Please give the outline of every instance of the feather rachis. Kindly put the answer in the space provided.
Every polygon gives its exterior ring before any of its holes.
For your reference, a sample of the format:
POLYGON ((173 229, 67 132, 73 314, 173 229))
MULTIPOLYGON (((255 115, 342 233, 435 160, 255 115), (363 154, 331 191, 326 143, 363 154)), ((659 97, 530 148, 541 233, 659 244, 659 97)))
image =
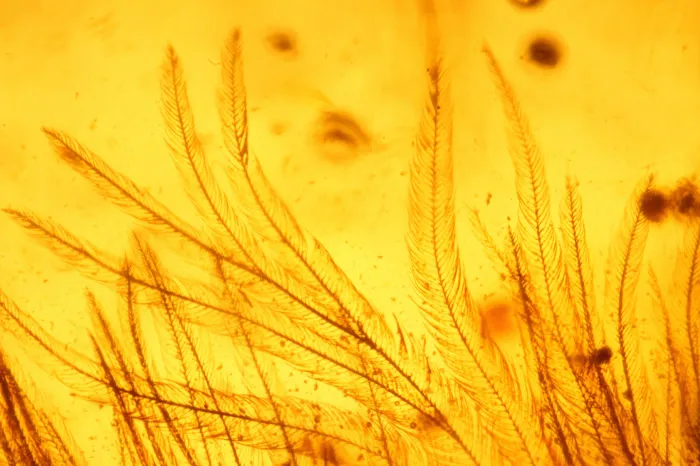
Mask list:
MULTIPOLYGON (((516 173, 516 188, 519 206, 518 229, 523 241, 523 246, 529 258, 535 265, 536 279, 541 280, 551 317, 555 322, 555 329, 568 337, 575 333, 560 321, 559 316, 570 309, 567 297, 567 281, 562 264, 562 257, 551 216, 549 187, 546 177, 543 158, 530 130, 528 121, 521 109, 514 92, 505 77, 493 54, 488 47, 483 47, 491 73, 495 78, 508 123, 509 149, 516 173)), ((568 356, 573 353, 573 349, 568 342, 565 347, 568 356)), ((577 338, 561 338, 562 343, 566 340, 575 341, 577 338)))
MULTIPOLYGON (((535 463, 541 454, 524 427, 523 421, 516 412, 516 390, 500 384, 508 378, 497 375, 509 371, 500 353, 493 354, 493 360, 480 351, 483 343, 476 329, 480 328, 479 315, 468 290, 456 241, 453 176, 451 112, 448 79, 438 50, 429 49, 428 56, 436 60, 428 66, 429 90, 410 171, 411 181, 409 200, 410 219, 408 240, 414 281, 421 309, 436 337, 440 354, 447 365, 455 374, 462 388, 482 407, 492 406, 482 412, 498 423, 501 433, 506 432, 500 440, 516 444, 529 461, 535 463), (474 367, 479 375, 479 391, 465 381, 466 367, 474 367)), ((434 42, 430 47, 440 47, 434 42)))
POLYGON ((570 358, 576 351, 580 341, 576 327, 568 322, 568 317, 574 315, 571 303, 571 290, 568 276, 564 267, 561 249, 552 221, 549 189, 542 156, 530 129, 528 120, 523 113, 514 92, 490 49, 485 45, 483 51, 500 96, 508 126, 509 151, 514 165, 519 209, 518 220, 518 233, 534 284, 538 296, 531 296, 541 303, 540 321, 544 328, 541 336, 550 339, 559 350, 547 355, 547 346, 544 351, 551 375, 556 381, 552 388, 558 391, 557 406, 566 416, 566 429, 570 429, 596 432, 598 448, 603 455, 609 456, 600 428, 590 392, 574 369, 570 358))
MULTIPOLYGON (((229 162, 227 180, 211 176, 203 148, 197 140, 179 61, 171 48, 166 59, 163 87, 168 142, 203 227, 191 225, 67 136, 46 130, 60 157, 162 238, 188 245, 197 255, 198 279, 179 276, 142 242, 121 262, 50 221, 13 209, 6 212, 87 276, 117 287, 126 337, 118 336, 95 297, 88 293, 88 311, 93 318, 92 355, 81 355, 41 330, 28 316, 0 299, 0 321, 4 330, 59 363, 62 378, 79 396, 110 406, 123 464, 268 464, 277 465, 356 464, 441 466, 524 462, 556 466, 572 464, 655 465, 667 460, 693 464, 698 457, 696 357, 692 348, 697 338, 695 258, 695 230, 680 257, 671 306, 667 308, 657 284, 651 283, 666 332, 665 356, 654 358, 655 368, 666 375, 663 393, 647 398, 642 378, 647 369, 636 361, 635 308, 617 303, 633 303, 640 260, 636 254, 640 237, 623 232, 611 257, 616 266, 605 304, 616 309, 614 341, 625 350, 619 355, 607 346, 598 322, 580 200, 573 184, 567 184, 561 214, 561 239, 552 219, 544 162, 514 95, 496 65, 490 63, 505 102, 520 211, 517 233, 509 229, 505 248, 496 245, 478 220, 477 235, 499 266, 521 331, 511 354, 480 325, 489 308, 474 304, 456 238, 449 93, 430 90, 422 124, 432 135, 419 134, 411 170, 412 207, 408 240, 417 302, 435 338, 418 338, 374 308, 315 237, 305 231, 268 181, 250 149, 240 31, 234 31, 224 52, 221 116, 229 162), (279 372, 344 397, 350 409, 294 398, 275 376, 279 372), (232 345, 225 357, 238 367, 223 377, 206 363, 217 359, 206 353, 207 333, 232 345), (157 326, 154 337, 142 326, 157 326)), ((26 417, 26 424, 14 422, 9 435, 0 427, 0 457, 15 448, 29 462, 45 462, 38 439, 44 422, 26 417)), ((432 0, 420 0, 427 18, 428 78, 448 88, 440 48, 436 6, 432 0)), ((64 460, 54 463, 73 464, 69 447, 61 447, 61 438, 46 434, 64 460)), ((0 354, 0 389, 14 388, 0 354)), ((12 416, 32 409, 16 394, 17 401, 12 416)))
MULTIPOLYGON (((605 340, 601 319, 595 306, 595 292, 584 223, 582 201, 576 181, 566 178, 566 190, 561 211, 562 220, 561 224, 564 249, 571 276, 570 284, 574 301, 574 306, 580 313, 580 319, 585 329, 584 350, 588 355, 604 344, 605 340)), ((596 364, 593 368, 593 378, 590 390, 593 397, 601 397, 599 409, 602 423, 608 425, 600 425, 602 429, 608 428, 612 431, 611 435, 617 438, 620 450, 619 454, 632 461, 633 456, 631 452, 617 412, 617 407, 611 393, 601 366, 596 364)))
POLYGON ((700 394, 696 359, 698 355, 699 341, 696 322, 694 330, 693 322, 698 320, 696 311, 700 284, 700 222, 694 222, 687 231, 676 262, 675 273, 673 277, 672 303, 669 310, 669 322, 674 352, 674 369, 682 395, 680 401, 682 407, 684 435, 690 438, 694 438, 696 443, 700 444, 700 394))
POLYGON ((665 405, 661 416, 662 420, 660 432, 660 448, 665 464, 675 464, 679 455, 683 455, 684 446, 680 435, 689 413, 685 412, 686 408, 682 406, 682 394, 679 387, 677 351, 673 328, 671 321, 671 314, 659 284, 658 278, 653 268, 649 267, 649 279, 655 306, 661 312, 661 321, 663 326, 662 335, 664 353, 666 360, 661 362, 664 372, 665 384, 663 388, 665 405))
POLYGON ((573 179, 567 178, 565 195, 561 211, 561 225, 564 251, 567 263, 571 272, 572 299, 576 299, 576 315, 581 314, 578 320, 584 325, 586 337, 585 351, 591 352, 603 342, 601 323, 596 311, 595 302, 595 291, 593 281, 593 275, 590 263, 590 255, 587 244, 585 226, 583 222, 583 210, 581 197, 578 191, 577 184, 573 179))
MULTIPOLYGON (((387 324, 368 301, 355 287, 316 238, 307 236, 298 224, 289 210, 273 190, 255 158, 249 156, 247 146, 248 130, 247 126, 245 88, 241 56, 242 50, 240 33, 236 31, 231 35, 222 55, 223 69, 223 85, 220 94, 220 111, 223 130, 229 153, 229 178, 235 185, 243 185, 246 189, 240 188, 249 218, 263 218, 263 227, 272 230, 274 236, 284 245, 287 252, 284 257, 300 265, 306 272, 302 279, 320 288, 323 293, 346 313, 345 318, 354 323, 354 329, 359 330, 366 327, 367 334, 387 349, 393 345, 393 339, 387 324)), ((299 267, 294 267, 299 274, 299 267)))
POLYGON ((610 304, 614 310, 617 342, 620 351, 623 381, 628 390, 631 405, 630 414, 642 464, 647 465, 651 459, 646 444, 645 428, 652 436, 650 441, 655 442, 656 428, 649 402, 648 383, 642 362, 639 358, 636 339, 635 292, 639 278, 648 232, 648 223, 641 213, 638 198, 652 186, 653 177, 649 176, 637 189, 626 209, 623 221, 618 233, 616 242, 612 245, 610 258, 614 284, 610 290, 610 304))

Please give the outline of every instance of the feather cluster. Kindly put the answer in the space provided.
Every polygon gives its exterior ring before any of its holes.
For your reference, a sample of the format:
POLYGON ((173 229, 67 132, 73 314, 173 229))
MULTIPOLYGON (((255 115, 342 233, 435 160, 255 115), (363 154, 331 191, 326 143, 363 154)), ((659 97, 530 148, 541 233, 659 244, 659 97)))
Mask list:
MULTIPOLYGON (((151 235, 133 234, 131 249, 121 257, 113 257, 49 220, 21 210, 4 211, 74 267, 119 290, 119 325, 115 325, 93 294, 85 296, 92 321, 92 354, 81 354, 56 339, 8 297, 0 294, 0 321, 4 333, 60 363, 60 379, 80 396, 110 406, 122 463, 137 465, 471 465, 629 465, 696 464, 700 453, 700 349, 697 304, 700 281, 700 225, 690 227, 669 298, 663 294, 652 271, 649 276, 655 311, 665 324, 660 341, 665 359, 652 367, 640 356, 636 295, 643 267, 648 225, 637 200, 654 182, 650 175, 634 193, 613 242, 604 305, 597 305, 580 198, 575 180, 567 180, 558 226, 554 223, 544 161, 512 89, 488 47, 483 50, 504 109, 510 152, 515 170, 519 215, 502 244, 492 238, 474 213, 475 232, 504 275, 516 308, 520 350, 515 356, 482 331, 482 313, 470 293, 456 237, 450 86, 435 22, 429 24, 427 63, 428 92, 410 169, 408 246, 416 300, 430 333, 421 341, 374 307, 342 271, 321 243, 301 227, 270 185, 249 147, 240 32, 233 32, 223 50, 219 110, 226 151, 225 184, 218 179, 197 136, 181 62, 170 46, 162 68, 162 109, 167 143, 184 187, 206 228, 195 227, 68 135, 52 129, 44 130, 57 155, 105 196, 136 218, 151 235), (208 278, 199 280, 171 275, 148 238, 178 242, 194 252, 208 278), (285 379, 291 371, 334 393, 343 403, 320 401, 285 391, 285 379), (216 355, 241 367, 234 380, 217 372, 208 347, 214 337, 228 345, 216 355), (146 321, 165 329, 155 338, 144 338, 146 321)), ((0 445, 6 464, 87 464, 66 432, 46 409, 35 408, 4 353, 0 351, 0 445)))

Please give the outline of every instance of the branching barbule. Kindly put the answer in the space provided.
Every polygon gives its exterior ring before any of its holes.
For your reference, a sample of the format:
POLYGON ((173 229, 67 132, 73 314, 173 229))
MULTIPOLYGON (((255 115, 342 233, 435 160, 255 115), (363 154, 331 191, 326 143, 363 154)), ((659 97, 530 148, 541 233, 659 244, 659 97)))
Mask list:
MULTIPOLYGON (((163 242, 178 240, 195 253, 210 277, 202 282, 170 275, 144 235, 133 235, 131 251, 122 258, 111 257, 58 225, 25 211, 6 209, 8 214, 73 266, 106 283, 114 284, 121 298, 117 329, 92 293, 87 293, 93 353, 80 354, 55 339, 7 297, 0 295, 3 332, 60 363, 62 381, 82 397, 111 406, 121 456, 125 464, 340 465, 489 465, 526 463, 532 465, 623 465, 692 464, 698 460, 700 357, 696 304, 700 257, 698 226, 690 227, 688 245, 681 251, 671 300, 665 298, 653 273, 651 281, 657 312, 665 326, 662 338, 665 358, 661 367, 646 368, 639 352, 635 304, 648 227, 636 200, 654 181, 647 177, 631 200, 612 248, 604 311, 597 307, 580 197, 574 180, 567 181, 558 234, 553 221, 543 159, 513 92, 488 47, 484 51, 505 110, 519 205, 518 223, 500 248, 476 219, 478 235, 507 278, 519 310, 521 361, 517 361, 481 330, 481 312, 471 296, 456 240, 449 84, 438 41, 429 40, 428 95, 411 168, 408 244, 417 300, 437 352, 427 356, 425 344, 376 309, 335 263, 327 250, 300 226, 269 184, 248 146, 246 97, 242 71, 240 32, 234 31, 223 50, 220 113, 227 155, 226 185, 218 182, 196 134, 181 63, 170 46, 162 70, 162 105, 167 142, 188 195, 207 228, 196 228, 64 133, 44 129, 58 156, 163 242), (290 370, 343 397, 342 406, 289 394, 283 381, 290 370), (217 374, 208 347, 213 337, 228 342, 228 352, 217 349, 217 356, 239 364, 239 381, 217 374), (580 362, 608 345, 617 351, 611 364, 580 362), (653 403, 651 373, 658 373, 664 403, 653 403), (146 339, 143 329, 144 318, 165 330, 146 339), (153 363, 167 351, 168 363, 153 363)), ((4 356, 0 358, 0 388, 3 394, 0 446, 8 464, 86 464, 64 432, 29 401, 4 356)))

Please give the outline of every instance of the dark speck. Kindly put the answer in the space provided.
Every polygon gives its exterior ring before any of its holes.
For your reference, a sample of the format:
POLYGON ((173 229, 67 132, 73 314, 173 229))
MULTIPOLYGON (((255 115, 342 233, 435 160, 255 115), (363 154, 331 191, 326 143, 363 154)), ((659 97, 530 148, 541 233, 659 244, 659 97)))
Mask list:
POLYGON ((274 32, 268 35, 266 40, 272 49, 281 54, 292 56, 297 55, 298 51, 296 35, 290 32, 281 32, 274 32))
POLYGON ((676 212, 682 216, 693 217, 697 217, 700 212, 700 192, 694 181, 687 179, 682 179, 675 188, 671 196, 676 212))
POLYGON ((530 9, 535 8, 540 6, 545 2, 542 0, 510 0, 511 4, 519 8, 526 9, 530 9))
POLYGON ((610 361, 613 355, 612 350, 607 346, 603 346, 594 352, 591 358, 592 363, 597 365, 606 364, 610 361))
POLYGON ((656 223, 663 221, 667 215, 670 204, 670 201, 667 195, 656 189, 650 188, 641 195, 639 201, 639 207, 642 214, 647 220, 656 223))
POLYGON ((562 59, 562 54, 561 47, 554 39, 545 37, 536 37, 529 43, 526 54, 526 58, 531 62, 542 68, 554 68, 558 66, 562 59))

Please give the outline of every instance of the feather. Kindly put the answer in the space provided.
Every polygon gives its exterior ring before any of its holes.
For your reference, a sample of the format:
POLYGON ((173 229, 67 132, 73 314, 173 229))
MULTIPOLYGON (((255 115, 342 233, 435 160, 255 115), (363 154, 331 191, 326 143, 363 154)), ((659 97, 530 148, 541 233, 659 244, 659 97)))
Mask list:
POLYGON ((506 79, 490 49, 486 45, 483 49, 491 73, 494 78, 503 106, 508 126, 509 151, 514 165, 519 210, 518 221, 518 234, 519 244, 523 251, 532 288, 529 299, 533 301, 532 311, 538 313, 537 318, 529 328, 536 331, 536 343, 542 352, 539 364, 546 361, 548 376, 540 380, 547 383, 542 390, 556 390, 555 403, 549 407, 561 412, 561 432, 571 431, 578 435, 567 435, 566 441, 570 443, 574 453, 580 447, 575 439, 585 438, 587 433, 593 432, 597 447, 591 455, 605 457, 610 464, 611 456, 601 430, 600 415, 593 403, 593 396, 582 379, 573 368, 571 356, 579 352, 580 342, 576 326, 571 322, 576 320, 571 297, 571 289, 560 246, 551 216, 550 196, 543 159, 513 90, 506 79))
POLYGON ((247 114, 241 55, 242 51, 240 31, 234 31, 222 53, 222 86, 219 96, 219 105, 224 138, 229 154, 228 177, 237 194, 248 219, 256 226, 255 230, 266 232, 265 237, 280 244, 284 259, 290 261, 285 268, 310 287, 306 289, 329 309, 340 309, 341 315, 336 318, 350 324, 355 331, 368 337, 386 350, 394 346, 393 335, 383 317, 355 287, 344 272, 338 267, 329 253, 314 236, 306 235, 287 207, 273 190, 259 166, 257 160, 248 153, 248 141, 247 114))
POLYGON ((170 45, 167 49, 165 62, 162 67, 161 88, 162 113, 166 131, 166 140, 174 161, 190 199, 200 214, 205 220, 204 224, 213 230, 214 237, 227 237, 237 246, 234 250, 250 255, 255 247, 245 225, 236 221, 236 215, 227 198, 214 178, 202 147, 196 134, 194 120, 190 106, 181 61, 170 45))
MULTIPOLYGON (((484 423, 490 426, 490 434, 496 436, 500 448, 533 464, 539 464, 542 451, 528 426, 533 422, 517 410, 519 398, 507 365, 499 352, 490 357, 482 350, 484 343, 479 333, 480 325, 479 316, 468 290, 456 241, 453 176, 451 104, 446 75, 437 39, 428 33, 428 67, 429 91, 410 169, 409 220, 408 242, 413 280, 420 308, 436 341, 440 357, 454 376, 461 390, 477 404, 484 423)), ((473 452, 473 460, 479 461, 478 453, 473 452)))
MULTIPOLYGON (((342 323, 333 322, 327 313, 334 312, 331 306, 320 307, 307 298, 302 298, 304 291, 312 291, 307 287, 302 287, 293 276, 289 276, 279 264, 267 260, 265 253, 258 248, 255 242, 240 241, 231 247, 231 243, 213 243, 206 240, 198 232, 140 189, 124 176, 115 172, 98 157, 65 135, 50 130, 46 130, 59 155, 90 180, 110 199, 133 212, 138 219, 148 224, 160 227, 185 239, 201 251, 213 257, 220 257, 250 280, 258 281, 261 279, 273 288, 274 293, 283 295, 295 302, 300 304, 314 315, 326 320, 341 328, 342 323), (247 249, 242 249, 239 244, 246 244, 247 249), (242 257, 244 261, 238 261, 242 257)), ((11 211, 14 216, 29 228, 33 228, 31 221, 34 216, 21 214, 11 211)), ((326 264, 332 264, 332 270, 338 269, 320 245, 315 250, 326 264)), ((360 301, 365 310, 365 315, 377 315, 363 297, 360 301)), ((339 279, 349 283, 348 277, 342 274, 339 279)), ((347 290, 347 287, 341 287, 337 290, 347 290)), ((383 325, 380 319, 378 329, 383 325)), ((358 295, 353 285, 354 294, 358 295)), ((337 300, 339 295, 333 295, 337 300)))
MULTIPOLYGON (((568 178, 560 212, 559 237, 552 216, 544 161, 515 95, 489 48, 484 49, 505 113, 519 209, 517 230, 509 227, 504 244, 497 243, 473 210, 472 221, 476 235, 510 287, 520 330, 520 346, 511 355, 481 333, 481 313, 470 292, 457 238, 449 79, 434 0, 419 0, 426 26, 428 93, 410 167, 408 250, 416 300, 431 336, 411 334, 391 310, 378 311, 313 235, 305 230, 268 181, 250 147, 241 31, 232 32, 222 54, 222 82, 217 100, 226 152, 225 177, 216 177, 196 133, 181 62, 170 46, 161 73, 161 102, 168 146, 186 191, 201 221, 191 224, 63 132, 43 129, 59 157, 162 240, 187 247, 203 273, 196 280, 182 275, 162 261, 142 236, 132 236, 132 249, 118 259, 53 222, 20 209, 4 209, 9 216, 77 270, 118 290, 118 327, 92 293, 86 293, 92 351, 84 355, 47 332, 33 318, 0 292, 0 328, 47 369, 58 369, 58 378, 81 398, 110 407, 123 465, 216 464, 444 466, 528 464, 550 466, 594 464, 648 466, 671 462, 694 463, 698 457, 698 377, 697 257, 700 227, 691 224, 678 260, 668 306, 652 273, 654 308, 663 322, 661 365, 664 406, 653 407, 636 324, 636 295, 648 226, 637 201, 651 179, 636 192, 612 248, 605 305, 614 312, 614 339, 604 334, 604 316, 596 302, 581 199, 575 182, 568 178), (345 407, 292 396, 291 377, 346 402, 345 407), (226 377, 212 367, 219 356, 207 351, 214 340, 228 345, 220 352, 234 367, 226 377), (605 341, 616 341, 620 355, 613 354, 605 341)), ((77 450, 53 418, 32 403, 6 357, 12 345, 0 347, 0 453, 12 464, 83 464, 77 450)))
POLYGON ((553 381, 549 371, 547 359, 545 327, 541 322, 539 312, 533 300, 535 293, 530 278, 525 254, 513 229, 509 225, 507 239, 512 257, 511 272, 516 295, 520 302, 522 309, 522 318, 530 341, 532 368, 535 372, 541 395, 544 399, 541 419, 543 436, 554 464, 570 464, 574 461, 568 439, 569 435, 563 422, 561 413, 553 393, 553 381))
POLYGON ((631 405, 631 420, 641 465, 651 464, 651 455, 646 441, 658 442, 656 424, 651 408, 649 387, 644 364, 639 355, 638 344, 637 319, 635 314, 636 298, 635 292, 639 279, 648 233, 648 222, 642 214, 638 199, 652 187, 653 177, 649 175, 638 187, 625 211, 624 218, 614 241, 611 246, 610 263, 611 276, 607 294, 607 301, 615 318, 615 329, 616 339, 619 346, 622 371, 622 382, 628 391, 631 405))
POLYGON ((695 439, 690 445, 700 445, 700 377, 698 373, 700 366, 699 362, 700 346, 700 321, 697 310, 698 293, 700 289, 700 222, 693 222, 687 230, 682 246, 679 251, 672 281, 671 302, 668 319, 671 353, 675 376, 678 381, 681 397, 680 402, 683 425, 683 434, 689 439, 695 439))
POLYGON ((590 353, 603 344, 602 325, 596 311, 595 302, 595 292, 593 282, 593 277, 586 237, 581 196, 578 191, 577 182, 567 177, 565 194, 561 210, 561 224, 564 261, 572 278, 570 283, 574 305, 576 324, 583 324, 585 331, 586 343, 580 345, 586 353, 590 353))
POLYGON ((663 346, 663 358, 661 370, 663 370, 663 378, 665 382, 663 389, 663 398, 664 404, 661 417, 663 421, 659 429, 660 447, 663 458, 664 464, 677 464, 679 458, 685 456, 681 433, 689 413, 684 413, 685 409, 680 402, 684 396, 679 389, 678 374, 677 346, 674 336, 674 331, 671 322, 671 315, 660 287, 657 276, 653 269, 649 266, 649 279, 655 306, 661 313, 663 346))
POLYGON ((7 356, 4 352, 0 352, 0 411, 2 415, 0 419, 0 457, 4 457, 6 464, 50 464, 54 462, 70 465, 84 464, 85 460, 76 452, 78 451, 64 432, 59 432, 56 425, 47 418, 32 402, 24 388, 25 384, 19 381, 15 375, 7 356))
MULTIPOLYGON (((224 435, 226 426, 234 426, 237 432, 246 432, 245 426, 252 429, 242 442, 264 449, 279 446, 283 440, 274 434, 274 429, 288 430, 290 434, 290 446, 297 453, 308 435, 318 438, 324 438, 352 449, 359 448, 367 455, 376 456, 374 447, 369 447, 371 440, 379 435, 368 435, 363 418, 325 406, 321 417, 323 422, 312 427, 308 422, 319 417, 308 413, 316 405, 291 398, 279 399, 280 418, 274 421, 274 410, 271 401, 256 397, 236 396, 218 391, 200 390, 190 384, 156 383, 145 363, 145 353, 139 337, 133 340, 138 346, 135 352, 117 350, 118 346, 112 330, 107 326, 99 308, 93 305, 93 313, 101 329, 102 339, 93 333, 92 339, 98 361, 90 362, 83 358, 71 361, 51 347, 60 348, 64 345, 49 345, 37 333, 28 335, 75 372, 99 384, 115 397, 120 399, 123 406, 122 417, 127 420, 136 418, 128 406, 138 407, 142 420, 145 415, 149 426, 163 426, 187 462, 194 462, 193 450, 190 445, 192 432, 200 433, 202 425, 206 426, 207 438, 218 438, 224 435), (121 363, 114 367, 110 360, 122 360, 122 354, 136 354, 140 360, 144 377, 134 377, 126 364, 121 363), (366 439, 352 437, 352 432, 364 431, 366 439), (218 399, 218 408, 207 407, 205 400, 211 402, 218 399), (225 423, 215 422, 222 416, 227 419, 225 423), (111 342, 104 346, 104 341, 111 342)), ((23 322, 16 309, 13 314, 17 323, 23 322)), ((161 445, 162 440, 155 436, 156 442, 161 445)), ((89 393, 96 393, 92 387, 89 393)))
MULTIPOLYGON (((595 292, 583 216, 582 200, 575 181, 567 177, 565 194, 561 210, 561 225, 564 256, 571 278, 570 284, 573 305, 579 315, 579 320, 585 330, 585 344, 582 345, 586 354, 590 354, 598 348, 605 346, 605 338, 602 320, 595 307, 595 292)), ((601 366, 597 364, 593 366, 592 380, 584 380, 591 396, 600 407, 599 429, 608 440, 606 450, 617 456, 625 457, 630 463, 633 458, 618 412, 618 408, 601 366)))
POLYGON ((509 151, 514 165, 516 176, 516 187, 519 208, 518 229, 528 261, 532 263, 534 268, 531 273, 535 279, 537 289, 542 290, 547 307, 557 331, 562 335, 561 340, 568 356, 576 352, 572 344, 577 338, 570 324, 564 324, 561 318, 567 316, 566 312, 571 310, 567 294, 568 280, 563 268, 561 249, 558 242, 551 217, 549 186, 546 177, 543 158, 530 130, 528 121, 521 109, 513 90, 507 81, 490 49, 485 46, 484 50, 491 73, 494 77, 502 102, 508 125, 509 151))

